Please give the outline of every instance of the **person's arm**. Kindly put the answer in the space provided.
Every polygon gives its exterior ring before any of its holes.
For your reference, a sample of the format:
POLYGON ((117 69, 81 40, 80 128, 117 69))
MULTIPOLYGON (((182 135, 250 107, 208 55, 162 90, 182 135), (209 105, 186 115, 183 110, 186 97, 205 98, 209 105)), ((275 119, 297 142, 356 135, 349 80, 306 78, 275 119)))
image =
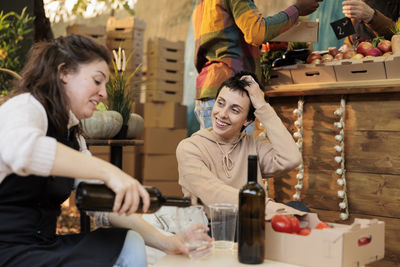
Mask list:
POLYGON ((209 230, 206 226, 199 224, 193 226, 175 235, 169 236, 164 235, 151 225, 141 218, 141 216, 137 214, 133 214, 128 216, 120 216, 114 213, 110 213, 109 216, 110 222, 112 226, 130 229, 134 230, 142 236, 146 245, 150 246, 163 251, 169 254, 189 254, 189 249, 184 243, 190 240, 205 241, 211 246, 211 238, 205 233, 209 230))
POLYGON ((291 170, 299 165, 301 161, 301 155, 295 141, 274 110, 265 100, 264 96, 264 92, 260 89, 258 85, 251 76, 244 76, 240 79, 244 79, 251 84, 245 87, 249 94, 250 99, 255 109, 255 115, 262 124, 265 129, 270 142, 262 141, 258 142, 258 153, 262 177, 270 177, 282 172, 291 170))
POLYGON ((307 15, 313 12, 318 8, 319 4, 317 3, 323 0, 297 0, 295 4, 280 12, 272 16, 264 17, 262 15, 255 5, 253 1, 247 0, 231 0, 229 2, 232 13, 236 24, 244 34, 244 37, 247 43, 257 46, 272 39, 290 28, 297 20, 299 15, 307 15))
POLYGON ((341 4, 343 4, 343 12, 346 17, 362 21, 372 30, 379 36, 384 36, 389 41, 393 34, 392 30, 394 29, 395 22, 391 19, 379 11, 371 7, 367 4, 362 1, 345 1, 341 4))
POLYGON ((187 140, 182 140, 178 146, 176 152, 178 164, 179 176, 179 184, 194 196, 201 199, 202 203, 209 205, 215 203, 228 203, 237 205, 238 201, 239 190, 226 184, 222 181, 213 173, 209 169, 201 158, 201 153, 198 148, 194 144, 187 140))

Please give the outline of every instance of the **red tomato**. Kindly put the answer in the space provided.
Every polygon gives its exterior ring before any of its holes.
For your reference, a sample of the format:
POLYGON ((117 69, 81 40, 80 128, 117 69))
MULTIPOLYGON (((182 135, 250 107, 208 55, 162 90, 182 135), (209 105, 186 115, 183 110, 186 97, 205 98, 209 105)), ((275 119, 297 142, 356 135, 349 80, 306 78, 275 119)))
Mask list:
POLYGON ((280 214, 276 215, 272 218, 271 223, 273 229, 278 232, 292 233, 292 224, 289 216, 287 215, 278 215, 280 214))
POLYGON ((321 222, 314 228, 317 229, 332 228, 328 223, 324 222, 321 222))
POLYGON ((371 238, 372 240, 371 236, 367 236, 369 237, 361 237, 358 241, 358 246, 361 246, 366 245, 371 242, 371 238))
POLYGON ((303 227, 305 228, 300 228, 299 232, 296 234, 306 236, 310 234, 311 230, 309 227, 303 227))
POLYGON ((290 216, 290 219, 292 227, 292 232, 290 233, 297 233, 300 229, 300 223, 297 217, 295 216, 290 216))

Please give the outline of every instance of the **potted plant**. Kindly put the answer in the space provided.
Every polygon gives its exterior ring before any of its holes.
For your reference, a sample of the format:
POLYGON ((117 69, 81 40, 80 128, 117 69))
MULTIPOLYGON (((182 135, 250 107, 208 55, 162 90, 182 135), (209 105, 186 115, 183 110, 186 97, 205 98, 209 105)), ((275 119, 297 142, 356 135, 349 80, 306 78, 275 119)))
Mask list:
POLYGON ((13 88, 13 82, 14 78, 19 78, 18 74, 24 65, 23 55, 24 57, 24 51, 23 41, 32 30, 31 22, 35 19, 26 12, 26 7, 21 11, 21 15, 12 11, 7 13, 0 11, 0 98, 6 96, 13 88))
POLYGON ((135 91, 130 84, 130 82, 134 75, 139 71, 141 66, 139 65, 134 71, 130 72, 126 70, 126 67, 130 57, 126 60, 125 50, 120 47, 117 52, 113 49, 113 67, 114 71, 110 75, 110 79, 107 85, 107 91, 108 97, 109 109, 119 112, 122 116, 123 120, 122 126, 120 131, 115 138, 119 139, 123 139, 127 138, 128 126, 132 111, 132 105, 136 97, 139 92, 135 91))

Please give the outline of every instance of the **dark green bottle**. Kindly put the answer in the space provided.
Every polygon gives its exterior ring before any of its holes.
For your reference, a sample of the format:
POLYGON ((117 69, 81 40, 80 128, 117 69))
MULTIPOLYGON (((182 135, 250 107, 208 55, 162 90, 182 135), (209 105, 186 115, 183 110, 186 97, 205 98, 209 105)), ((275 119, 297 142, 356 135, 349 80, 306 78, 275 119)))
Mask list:
POLYGON ((261 264, 264 260, 265 238, 265 190, 257 182, 257 169, 258 165, 257 160, 258 159, 256 155, 248 155, 248 183, 242 187, 239 193, 238 226, 238 259, 241 263, 250 264, 261 264))
MULTIPOLYGON (((110 188, 103 184, 94 184, 82 182, 80 182, 76 191, 76 205, 80 210, 85 211, 106 211, 111 212, 114 204, 115 194, 110 188)), ((153 187, 145 187, 150 196, 150 207, 146 213, 151 213, 155 212, 160 209, 162 205, 168 206, 187 207, 191 205, 191 202, 190 198, 180 197, 162 196, 161 192, 157 188, 153 187)), ((142 202, 140 198, 140 202, 136 213, 143 213, 142 208, 142 202)))

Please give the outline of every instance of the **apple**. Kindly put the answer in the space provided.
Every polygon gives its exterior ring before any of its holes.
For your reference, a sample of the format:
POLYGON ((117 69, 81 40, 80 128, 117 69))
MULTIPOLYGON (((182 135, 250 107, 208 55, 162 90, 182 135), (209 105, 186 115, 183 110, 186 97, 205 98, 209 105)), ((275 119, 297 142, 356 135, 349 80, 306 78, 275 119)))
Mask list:
POLYGON ((342 60, 343 58, 343 54, 344 53, 340 52, 334 57, 334 60, 342 60))
POLYGON ((364 56, 366 55, 368 50, 369 50, 374 47, 373 46, 372 43, 368 42, 361 42, 357 47, 357 53, 363 54, 364 56))
POLYGON ((329 47, 328 49, 330 56, 331 54, 334 58, 339 52, 339 50, 335 47, 329 47))
POLYGON ((374 48, 370 48, 372 49, 367 50, 365 55, 368 56, 373 56, 377 57, 378 56, 382 56, 382 53, 380 49, 376 48, 372 47, 374 48))
POLYGON ((312 60, 310 64, 321 64, 322 63, 321 59, 317 58, 316 58, 312 60))
POLYGON ((318 53, 312 53, 307 57, 306 62, 309 64, 311 64, 313 60, 317 59, 321 59, 321 55, 318 53))
POLYGON ((382 52, 383 53, 390 52, 392 49, 391 45, 391 41, 387 40, 383 40, 379 42, 377 46, 382 52))
POLYGON ((389 52, 386 52, 382 55, 385 56, 391 56, 393 54, 390 50, 389 52))
POLYGON ((347 50, 343 53, 343 59, 349 59, 353 57, 353 56, 357 54, 357 52, 355 50, 351 49, 347 50))
POLYGON ((365 59, 374 58, 374 56, 368 55, 364 57, 365 59))
POLYGON ((360 59, 364 58, 364 55, 360 53, 358 53, 351 58, 352 59, 360 59))
POLYGON ((321 61, 324 63, 333 61, 333 57, 334 58, 331 54, 326 54, 321 57, 321 61))

